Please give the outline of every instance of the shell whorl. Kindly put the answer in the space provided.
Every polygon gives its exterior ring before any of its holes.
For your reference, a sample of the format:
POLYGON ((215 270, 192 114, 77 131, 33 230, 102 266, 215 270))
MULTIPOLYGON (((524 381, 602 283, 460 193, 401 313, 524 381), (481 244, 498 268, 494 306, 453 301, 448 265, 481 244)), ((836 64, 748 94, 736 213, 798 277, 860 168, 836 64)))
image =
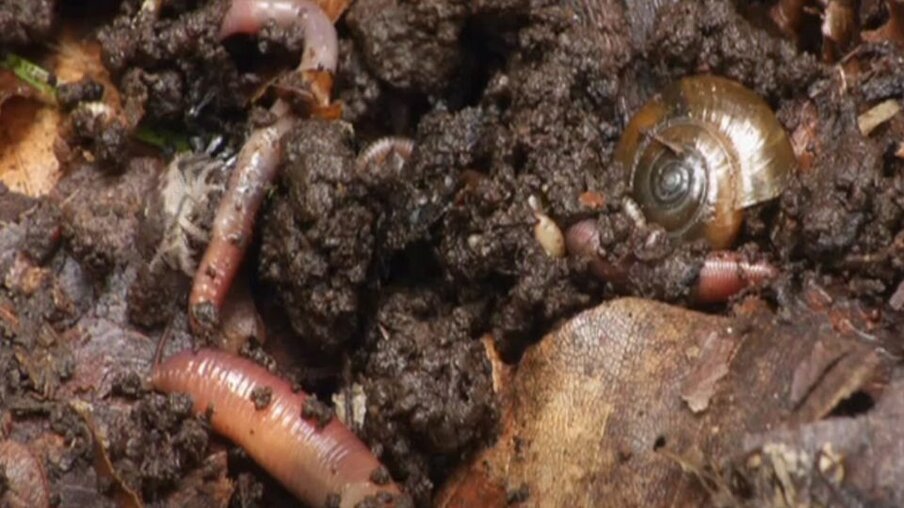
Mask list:
POLYGON ((660 224, 673 236, 688 239, 706 238, 714 247, 725 248, 733 242, 743 220, 743 209, 777 197, 784 189, 796 162, 787 134, 766 102, 753 92, 728 79, 711 76, 688 77, 668 86, 641 109, 627 126, 616 150, 616 159, 626 170, 631 193, 649 221, 660 224))

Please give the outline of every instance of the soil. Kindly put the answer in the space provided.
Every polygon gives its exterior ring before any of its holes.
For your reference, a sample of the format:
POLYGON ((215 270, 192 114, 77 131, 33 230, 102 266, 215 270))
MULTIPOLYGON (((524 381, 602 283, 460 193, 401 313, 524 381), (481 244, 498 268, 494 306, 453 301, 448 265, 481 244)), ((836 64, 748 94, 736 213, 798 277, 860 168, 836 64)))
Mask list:
MULTIPOLYGON (((900 331, 904 317, 886 304, 904 277, 904 160, 900 154, 904 115, 896 115, 864 137, 857 116, 884 99, 904 100, 904 47, 888 43, 863 43, 853 65, 822 61, 818 34, 796 45, 769 23, 762 7, 718 0, 653 2, 518 0, 355 0, 337 23, 341 48, 333 97, 343 105, 340 120, 305 119, 289 134, 279 180, 265 202, 243 273, 268 331, 241 349, 325 400, 358 384, 363 389, 368 413, 358 431, 419 506, 426 506, 453 470, 495 439, 501 427, 488 346, 514 367, 530 345, 581 310, 625 294, 693 308, 692 288, 709 247, 670 239, 655 225, 637 223, 626 203, 625 170, 613 161, 614 148, 627 121, 660 88, 685 75, 710 72, 736 80, 765 98, 791 136, 801 165, 779 199, 750 208, 735 248, 770 261, 782 276, 755 294, 780 316, 787 314, 812 279, 870 315, 870 326, 900 331), (549 256, 533 234, 538 209, 563 229, 584 218, 597 221, 602 252, 613 262, 631 257, 627 286, 598 281, 582 260, 549 256), (360 172, 354 158, 371 142, 387 134, 412 138, 416 148, 407 162, 391 157, 360 172)), ((0 436, 26 443, 43 459, 49 494, 58 506, 107 506, 128 497, 179 505, 298 506, 294 500, 237 448, 213 434, 183 396, 154 394, 144 383, 158 341, 167 336, 166 353, 218 340, 190 335, 185 311, 191 280, 234 154, 271 96, 263 85, 295 65, 304 40, 294 31, 268 27, 258 36, 218 41, 218 25, 227 7, 227 0, 166 1, 158 18, 141 11, 141 0, 124 0, 102 9, 93 27, 122 101, 111 122, 84 112, 103 93, 92 80, 65 85, 60 102, 72 111, 69 146, 84 148, 67 160, 63 178, 49 196, 27 197, 0 186, 0 436), (195 159, 175 159, 132 139, 141 128, 176 133, 189 141, 195 159), (105 434, 113 475, 96 473, 94 438, 105 434), (190 208, 167 209, 167 193, 178 176, 180 195, 190 208), (201 233, 187 233, 176 219, 185 219, 201 233), (72 408, 76 398, 91 402, 91 410, 72 408)), ((0 48, 37 47, 76 14, 49 1, 0 0, 0 48)), ((308 413, 324 422, 334 417, 330 406, 317 402, 308 413)), ((901 354, 903 345, 875 332, 891 354, 901 354)), ((702 310, 732 316, 734 301, 702 310)), ((515 485, 509 496, 514 503, 531 497, 515 485)), ((884 13, 865 11, 863 19, 878 25, 884 13)), ((259 393, 254 402, 266 408, 270 394, 259 393)), ((0 499, 10 479, 0 471, 0 499)))
POLYGON ((56 18, 56 0, 38 0, 31 2, 22 2, 15 0, 4 0, 0 5, 0 44, 23 46, 29 44, 43 41, 49 36, 56 18))

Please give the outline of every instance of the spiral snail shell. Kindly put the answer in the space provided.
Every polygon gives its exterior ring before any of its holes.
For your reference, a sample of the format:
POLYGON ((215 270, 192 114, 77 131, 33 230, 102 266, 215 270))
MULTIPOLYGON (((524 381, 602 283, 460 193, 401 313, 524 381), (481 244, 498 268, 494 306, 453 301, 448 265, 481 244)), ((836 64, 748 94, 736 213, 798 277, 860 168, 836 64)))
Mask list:
POLYGON ((689 239, 705 238, 715 248, 729 248, 739 232, 745 208, 777 197, 785 188, 796 161, 788 136, 767 103, 752 91, 733 81, 715 76, 698 76, 685 78, 668 86, 643 107, 628 124, 616 149, 615 158, 626 170, 631 194, 649 221, 661 225, 674 237, 689 239))

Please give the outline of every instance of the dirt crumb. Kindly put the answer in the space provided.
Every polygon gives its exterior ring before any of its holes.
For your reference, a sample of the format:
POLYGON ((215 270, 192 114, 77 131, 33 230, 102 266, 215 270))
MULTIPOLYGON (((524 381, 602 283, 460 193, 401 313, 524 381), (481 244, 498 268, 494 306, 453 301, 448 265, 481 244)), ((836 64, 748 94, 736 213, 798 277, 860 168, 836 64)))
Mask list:
POLYGON ((268 407, 271 401, 273 392, 271 387, 265 386, 260 386, 251 391, 250 397, 254 404, 256 410, 260 411, 268 407))
POLYGON ((302 418, 314 421, 319 429, 323 428, 332 420, 335 415, 333 409, 312 395, 307 398, 302 408, 301 414, 302 418))
POLYGON ((304 121, 289 135, 287 159, 282 176, 282 192, 277 195, 263 215, 262 247, 258 272, 264 280, 274 285, 295 331, 316 350, 333 351, 348 341, 357 329, 360 291, 367 275, 373 249, 373 214, 369 208, 364 187, 355 175, 350 129, 340 122, 304 121))
POLYGON ((381 302, 376 321, 368 333, 368 342, 375 348, 365 367, 363 385, 368 401, 368 413, 364 427, 367 438, 384 445, 384 462, 397 480, 403 481, 407 492, 420 502, 429 497, 433 478, 463 454, 477 446, 492 435, 497 416, 489 365, 483 352, 483 345, 473 334, 479 309, 449 308, 441 303, 437 295, 428 291, 394 291, 381 302))

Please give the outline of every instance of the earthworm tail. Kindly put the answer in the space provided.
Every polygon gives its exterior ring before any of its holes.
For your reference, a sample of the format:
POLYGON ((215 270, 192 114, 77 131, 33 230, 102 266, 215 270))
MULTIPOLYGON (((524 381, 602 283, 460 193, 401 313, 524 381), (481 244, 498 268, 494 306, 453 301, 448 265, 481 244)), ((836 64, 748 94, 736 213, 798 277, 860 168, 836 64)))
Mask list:
MULTIPOLYGON (((693 299, 699 303, 715 303, 724 302, 747 287, 760 285, 777 276, 779 271, 766 261, 751 262, 739 253, 728 251, 717 251, 709 254, 704 261, 693 289, 693 299)), ((630 285, 625 269, 606 260, 600 246, 600 241, 596 221, 592 219, 585 219, 569 227, 566 234, 566 247, 570 255, 583 257, 588 260, 590 270, 597 278, 622 286, 630 285)))
POLYGON ((739 253, 727 251, 718 251, 708 255, 700 271, 697 284, 694 293, 695 300, 701 303, 713 303, 724 302, 747 287, 760 285, 778 276, 778 270, 765 261, 751 262, 739 253))
POLYGON ((371 165, 375 163, 380 164, 391 156, 397 156, 406 161, 411 155, 414 149, 414 141, 409 138, 393 136, 389 136, 378 139, 366 147, 358 156, 356 160, 356 166, 359 171, 364 171, 371 165))
POLYGON ((596 220, 592 219, 585 219, 574 224, 568 228, 565 234, 566 249, 568 254, 586 259, 591 273, 602 281, 610 282, 619 287, 627 284, 625 271, 616 265, 606 260, 602 250, 596 220))
POLYGON ((195 411, 200 414, 212 409, 211 424, 214 430, 242 446, 251 457, 299 499, 313 506, 325 506, 339 495, 340 507, 352 507, 366 499, 397 499, 400 490, 392 483, 381 486, 371 482, 371 476, 381 465, 367 447, 336 418, 319 429, 317 423, 301 418, 302 410, 308 397, 304 392, 293 393, 291 385, 249 360, 218 351, 203 349, 196 353, 184 351, 168 359, 153 369, 152 385, 163 392, 184 392, 193 398, 195 411), (272 401, 264 408, 257 410, 251 394, 262 387, 272 389, 272 401))
POLYGON ((255 219, 270 183, 274 180, 282 158, 281 139, 293 126, 296 117, 284 111, 287 106, 279 100, 273 110, 282 113, 272 125, 255 130, 249 137, 239 154, 227 188, 218 206, 208 246, 195 274, 189 302, 189 311, 192 327, 196 332, 212 329, 218 324, 223 303, 242 261, 253 232, 255 219))

